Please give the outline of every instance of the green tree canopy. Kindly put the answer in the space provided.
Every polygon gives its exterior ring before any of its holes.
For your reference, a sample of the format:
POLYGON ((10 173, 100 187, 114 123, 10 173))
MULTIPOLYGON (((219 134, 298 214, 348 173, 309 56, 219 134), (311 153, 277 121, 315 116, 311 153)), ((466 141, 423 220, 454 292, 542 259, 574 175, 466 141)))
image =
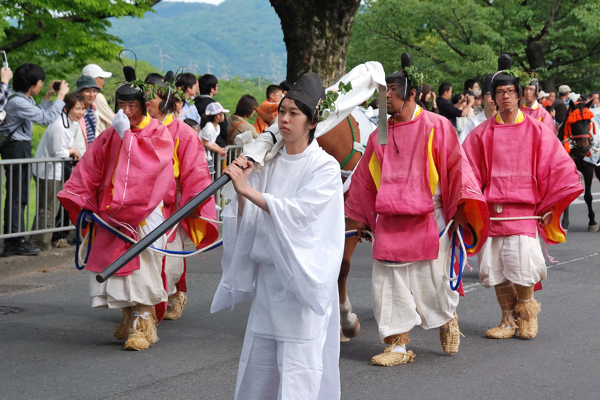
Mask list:
POLYGON ((561 84, 569 84, 574 90, 586 93, 600 85, 600 0, 588 0, 584 2, 575 0, 449 0, 445 1, 413 0, 365 0, 356 16, 348 53, 348 67, 353 66, 368 60, 379 60, 389 72, 400 68, 400 54, 405 50, 411 54, 417 67, 438 80, 448 80, 458 87, 469 77, 481 77, 496 70, 501 40, 503 51, 511 56, 514 66, 539 72, 548 91, 561 84))
POLYGON ((10 64, 13 68, 25 62, 33 62, 41 65, 49 72, 68 72, 79 69, 91 60, 113 60, 122 48, 120 39, 106 32, 111 23, 106 19, 112 17, 122 18, 127 16, 140 18, 161 0, 1 0, 0 5, 0 49, 7 52, 10 64))

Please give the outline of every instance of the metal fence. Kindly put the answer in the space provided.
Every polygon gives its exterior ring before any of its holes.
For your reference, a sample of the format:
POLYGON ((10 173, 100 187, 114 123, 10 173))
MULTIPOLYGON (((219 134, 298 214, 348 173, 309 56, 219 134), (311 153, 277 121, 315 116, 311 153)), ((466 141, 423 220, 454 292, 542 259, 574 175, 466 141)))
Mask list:
MULTIPOLYGON (((74 230, 75 228, 70 222, 68 216, 55 196, 59 189, 64 187, 64 171, 73 160, 61 158, 44 158, 32 159, 18 159, 0 160, 0 223, 0 239, 4 239, 38 234, 74 230), (61 165, 63 173, 60 181, 51 179, 46 180, 35 175, 34 171, 38 170, 37 165, 44 164, 44 171, 55 170, 56 166, 61 165), (12 187, 16 189, 12 196, 7 196, 6 180, 14 181, 12 187), (53 215, 43 212, 44 218, 38 218, 40 206, 44 210, 53 210, 53 215), (23 190, 22 184, 26 181, 29 185, 27 190, 23 190), (24 221, 19 223, 20 229, 13 228, 17 221, 24 221), (26 180, 19 179, 21 172, 26 180), (14 203, 22 205, 19 207, 13 207, 14 203)), ((227 156, 223 157, 213 154, 213 160, 215 160, 215 170, 214 179, 220 178, 225 167, 241 154, 242 146, 227 146, 227 156)), ((222 208, 226 205, 220 191, 215 194, 216 203, 222 208)))
MULTIPOLYGON (((218 179, 223 173, 223 171, 228 164, 229 164, 242 153, 242 146, 236 146, 232 145, 230 146, 226 146, 227 153, 227 157, 222 157, 217 155, 213 152, 213 160, 218 160, 215 163, 215 169, 214 180, 218 179)), ((221 195, 221 189, 215 195, 215 199, 217 206, 222 208, 226 205, 225 200, 221 195)), ((216 213, 219 217, 220 211, 216 213)))
POLYGON ((62 206, 54 194, 64 185, 64 171, 73 160, 61 158, 42 158, 18 159, 0 160, 0 209, 0 224, 2 228, 0 239, 12 238, 34 234, 74 230, 74 227, 67 218, 63 218, 62 206), (62 171, 61 180, 47 179, 41 178, 34 173, 42 164, 45 171, 55 171, 56 167, 60 165, 62 171), (52 216, 43 211, 44 219, 35 218, 41 207, 44 210, 53 210, 52 216), (6 188, 6 181, 12 182, 11 189, 6 188), (45 189, 40 193, 40 185, 45 189), (50 197, 48 192, 53 193, 50 197))

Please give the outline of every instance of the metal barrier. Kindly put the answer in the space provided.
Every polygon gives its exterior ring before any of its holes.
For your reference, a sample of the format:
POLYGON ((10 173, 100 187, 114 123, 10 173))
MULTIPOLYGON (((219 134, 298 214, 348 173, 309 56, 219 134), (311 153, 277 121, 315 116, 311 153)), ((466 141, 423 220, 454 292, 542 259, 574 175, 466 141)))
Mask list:
MULTIPOLYGON (((223 171, 228 164, 229 164, 242 153, 242 146, 233 145, 226 146, 227 153, 227 157, 222 157, 215 153, 213 153, 213 160, 217 160, 219 162, 215 162, 215 173, 213 177, 213 181, 219 178, 223 173, 223 171)), ((224 198, 221 197, 221 189, 215 195, 215 199, 216 203, 219 207, 223 208, 226 204, 224 204, 224 198)), ((221 212, 217 212, 218 217, 221 212)))
POLYGON ((0 160, 0 209, 0 226, 2 230, 0 234, 0 239, 4 239, 37 234, 74 230, 74 226, 70 223, 67 213, 63 211, 59 201, 56 197, 56 193, 64 186, 65 167, 74 160, 62 158, 32 158, 28 159, 16 159, 0 160), (61 180, 47 179, 36 176, 36 172, 43 163, 45 174, 52 177, 57 166, 61 165, 61 180), (43 221, 36 217, 40 212, 40 205, 47 211, 51 208, 53 215, 43 212, 44 216, 43 221), (40 194, 40 186, 44 188, 40 194), (7 182, 11 187, 6 187, 7 182), (24 188, 25 183, 28 187, 24 188))
MULTIPOLYGON (((63 187, 65 182, 64 173, 66 164, 72 162, 72 159, 56 158, 44 158, 18 159, 0 160, 0 212, 0 227, 4 228, 0 232, 0 239, 19 237, 35 234, 50 233, 74 230, 74 228, 56 197, 56 193, 63 187), (34 174, 40 164, 44 164, 44 171, 53 171, 59 163, 62 167, 61 180, 47 179, 40 178, 34 174), (43 212, 44 216, 43 221, 34 217, 39 214, 40 206, 47 211, 50 205, 54 215, 43 212), (9 189, 5 188, 7 181, 11 182, 18 179, 9 189), (26 191, 22 186, 25 181, 29 186, 26 191), (26 175, 26 180, 20 178, 21 174, 26 175), (18 189, 10 196, 12 189, 18 189), (15 202, 20 205, 13 207, 15 202), (16 209, 16 216, 12 211, 16 209), (49 192, 53 194, 49 196, 49 192)), ((226 146, 227 156, 223 157, 213 153, 213 160, 215 160, 215 173, 213 179, 218 179, 222 174, 223 169, 242 153, 242 146, 226 146)), ((221 208, 226 205, 219 190, 215 195, 216 202, 221 208)))

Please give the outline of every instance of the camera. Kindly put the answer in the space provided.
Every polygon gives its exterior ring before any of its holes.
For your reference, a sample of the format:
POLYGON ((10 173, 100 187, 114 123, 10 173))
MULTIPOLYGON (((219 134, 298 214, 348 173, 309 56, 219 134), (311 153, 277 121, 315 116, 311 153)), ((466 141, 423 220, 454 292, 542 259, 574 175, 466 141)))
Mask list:
POLYGON ((58 92, 60 88, 62 82, 60 81, 55 81, 52 85, 53 90, 56 92, 58 92))

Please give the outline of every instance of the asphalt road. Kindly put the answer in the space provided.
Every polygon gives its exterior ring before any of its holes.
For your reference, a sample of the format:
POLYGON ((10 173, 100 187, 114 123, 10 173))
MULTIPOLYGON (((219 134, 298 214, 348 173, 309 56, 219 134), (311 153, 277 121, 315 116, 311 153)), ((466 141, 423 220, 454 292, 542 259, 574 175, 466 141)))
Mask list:
MULTIPOLYGON (((0 399, 233 399, 238 360, 249 308, 247 303, 211 316, 209 309, 213 294, 220 277, 220 250, 215 250, 188 263, 189 300, 181 320, 163 322, 159 327, 160 342, 145 352, 122 351, 122 343, 111 338, 119 317, 119 311, 90 308, 87 272, 80 272, 69 266, 7 278, 0 282, 0 399)), ((341 347, 342 399, 600 399, 600 349, 599 288, 600 232, 587 233, 587 211, 583 203, 571 206, 571 224, 566 243, 550 247, 549 252, 559 263, 549 264, 549 277, 536 297, 542 304, 539 335, 533 340, 490 340, 483 337, 485 330, 498 324, 501 314, 492 289, 484 289, 478 284, 476 270, 466 273, 464 279, 467 296, 461 300, 458 310, 461 331, 465 334, 458 354, 449 356, 442 352, 437 329, 426 331, 417 328, 412 331, 410 347, 418 356, 413 364, 386 368, 370 366, 370 358, 385 347, 379 343, 370 304, 371 249, 369 244, 360 245, 354 258, 349 284, 352 303, 361 321, 362 329, 359 336, 341 347)))

